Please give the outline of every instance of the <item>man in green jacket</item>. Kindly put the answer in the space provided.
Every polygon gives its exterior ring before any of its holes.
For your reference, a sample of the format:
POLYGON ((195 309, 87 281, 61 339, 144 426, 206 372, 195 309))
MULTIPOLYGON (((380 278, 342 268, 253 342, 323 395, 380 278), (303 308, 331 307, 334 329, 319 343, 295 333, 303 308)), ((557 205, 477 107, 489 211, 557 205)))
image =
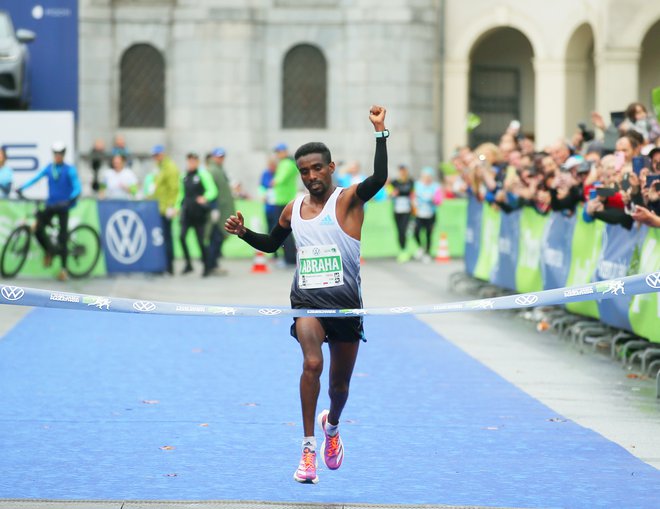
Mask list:
MULTIPOLYGON (((276 168, 274 177, 271 183, 274 195, 274 204, 276 208, 275 215, 279 217, 287 204, 295 199, 298 189, 298 169, 294 161, 289 154, 287 145, 283 143, 279 143, 273 149, 277 158, 279 161, 276 168)), ((293 235, 289 235, 282 246, 284 250, 284 259, 287 266, 294 266, 296 263, 296 253, 295 240, 293 235)))
POLYGON ((234 212, 235 208, 234 200, 229 180, 224 169, 224 163, 226 155, 225 149, 221 147, 217 147, 210 153, 210 160, 208 164, 208 170, 212 177, 217 188, 217 199, 211 204, 208 258, 207 264, 212 272, 218 272, 218 259, 222 257, 222 245, 227 234, 221 226, 234 212))
POLYGON ((152 156, 157 166, 158 170, 154 178, 154 189, 153 193, 150 197, 157 200, 161 219, 163 234, 163 239, 167 263, 166 271, 173 276, 173 266, 174 254, 172 234, 172 219, 176 214, 176 204, 179 192, 180 180, 180 173, 178 168, 172 159, 165 154, 165 149, 163 145, 155 145, 152 150, 152 156))

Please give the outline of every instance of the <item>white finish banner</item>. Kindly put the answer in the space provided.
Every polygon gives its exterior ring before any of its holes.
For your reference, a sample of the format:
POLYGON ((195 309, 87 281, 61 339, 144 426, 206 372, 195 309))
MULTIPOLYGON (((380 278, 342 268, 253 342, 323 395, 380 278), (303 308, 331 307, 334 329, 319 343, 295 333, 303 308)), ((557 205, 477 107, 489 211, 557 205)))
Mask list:
MULTIPOLYGON (((75 122, 73 112, 69 111, 44 112, 34 111, 2 111, 0 115, 0 145, 5 147, 7 158, 6 164, 14 170, 13 179, 13 189, 17 188, 32 177, 52 161, 51 145, 56 141, 62 141, 67 148, 65 160, 68 164, 75 164, 76 149, 75 144, 75 122)), ((45 199, 47 195, 47 183, 45 179, 26 191, 26 197, 36 199, 45 199)))

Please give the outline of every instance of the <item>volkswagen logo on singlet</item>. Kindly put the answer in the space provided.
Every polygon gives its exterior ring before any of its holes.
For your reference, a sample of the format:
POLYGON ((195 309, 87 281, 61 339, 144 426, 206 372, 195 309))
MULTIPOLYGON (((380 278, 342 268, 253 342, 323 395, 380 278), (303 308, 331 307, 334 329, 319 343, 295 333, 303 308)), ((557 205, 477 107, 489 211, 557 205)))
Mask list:
POLYGON ((112 257, 120 263, 128 265, 134 263, 141 258, 147 246, 147 232, 144 223, 136 213, 131 210, 125 209, 121 209, 110 216, 106 226, 105 237, 106 245, 112 257))

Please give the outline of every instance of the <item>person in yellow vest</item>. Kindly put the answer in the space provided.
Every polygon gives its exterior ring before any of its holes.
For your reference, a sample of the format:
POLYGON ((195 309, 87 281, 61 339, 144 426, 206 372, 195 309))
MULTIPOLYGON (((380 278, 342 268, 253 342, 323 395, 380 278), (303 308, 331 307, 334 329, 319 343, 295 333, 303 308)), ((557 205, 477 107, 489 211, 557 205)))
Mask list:
POLYGON ((172 159, 166 155, 164 145, 155 145, 152 150, 152 156, 158 169, 153 182, 153 193, 150 197, 157 200, 161 219, 164 243, 167 263, 166 270, 170 275, 174 274, 173 264, 174 256, 172 233, 172 220, 176 213, 176 205, 179 194, 180 178, 180 171, 172 159))

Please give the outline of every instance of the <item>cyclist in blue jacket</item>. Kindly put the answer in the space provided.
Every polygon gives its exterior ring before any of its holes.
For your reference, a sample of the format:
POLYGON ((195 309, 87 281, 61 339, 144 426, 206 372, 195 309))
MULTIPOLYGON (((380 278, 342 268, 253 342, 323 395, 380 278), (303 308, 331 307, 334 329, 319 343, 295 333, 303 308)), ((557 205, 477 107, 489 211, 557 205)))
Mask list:
POLYGON ((35 236, 44 250, 44 266, 49 267, 52 263, 53 256, 60 254, 62 263, 62 268, 58 276, 59 280, 63 281, 68 279, 67 264, 67 240, 69 210, 74 207, 81 192, 81 185, 75 167, 64 162, 66 147, 62 142, 55 142, 52 146, 53 162, 44 167, 40 172, 18 189, 19 196, 26 189, 33 185, 45 176, 48 180, 48 195, 45 208, 37 212, 35 236), (45 231, 46 226, 50 225, 54 216, 58 217, 59 228, 58 235, 58 244, 57 249, 52 243, 45 231))

